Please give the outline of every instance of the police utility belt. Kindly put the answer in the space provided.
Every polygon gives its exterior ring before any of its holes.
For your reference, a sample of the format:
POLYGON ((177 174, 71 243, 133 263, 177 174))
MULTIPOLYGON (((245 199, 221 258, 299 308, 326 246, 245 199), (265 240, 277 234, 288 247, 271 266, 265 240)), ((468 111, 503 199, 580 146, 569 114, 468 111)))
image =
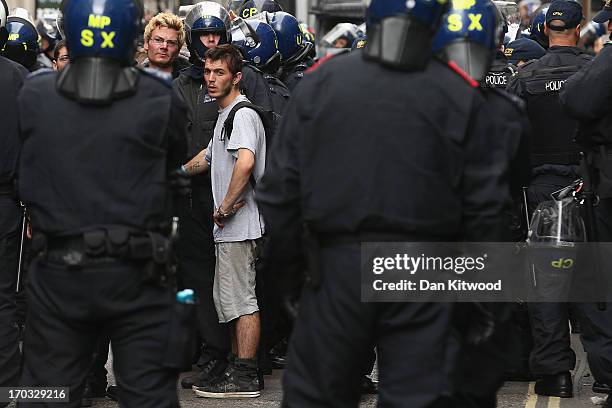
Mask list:
POLYGON ((74 235, 60 236, 51 236, 41 233, 35 233, 32 242, 32 250, 41 257, 43 261, 61 264, 72 267, 80 267, 95 264, 116 262, 120 260, 141 261, 152 261, 156 264, 161 265, 170 263, 171 245, 171 240, 160 233, 136 231, 125 227, 110 227, 106 228, 102 227, 74 235))

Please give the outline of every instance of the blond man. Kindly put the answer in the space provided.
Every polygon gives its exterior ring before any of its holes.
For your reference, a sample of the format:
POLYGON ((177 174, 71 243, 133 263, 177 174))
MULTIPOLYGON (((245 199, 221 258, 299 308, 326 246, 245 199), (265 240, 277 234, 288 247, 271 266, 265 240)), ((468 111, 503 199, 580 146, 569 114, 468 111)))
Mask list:
POLYGON ((179 17, 171 13, 159 13, 150 20, 145 29, 144 36, 144 49, 147 54, 147 60, 142 65, 171 74, 173 77, 177 77, 180 70, 188 65, 187 61, 178 55, 185 41, 185 33, 183 24, 179 17))

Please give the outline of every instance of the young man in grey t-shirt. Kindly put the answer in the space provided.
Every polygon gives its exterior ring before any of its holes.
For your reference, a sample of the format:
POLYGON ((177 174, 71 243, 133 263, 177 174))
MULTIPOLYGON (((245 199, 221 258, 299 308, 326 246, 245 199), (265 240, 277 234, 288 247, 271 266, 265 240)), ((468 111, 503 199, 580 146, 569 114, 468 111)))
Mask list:
POLYGON ((231 135, 226 135, 223 126, 234 105, 249 100, 239 92, 239 83, 241 79, 242 58, 238 50, 230 45, 222 45, 206 52, 205 79, 209 95, 215 97, 220 109, 213 137, 207 147, 182 168, 189 174, 197 174, 211 169, 213 197, 216 210, 213 217, 215 224, 213 233, 215 241, 216 261, 213 296, 220 322, 230 324, 231 330, 232 348, 235 358, 221 381, 200 387, 193 387, 197 396, 215 398, 240 397, 256 397, 260 395, 261 387, 258 380, 256 355, 259 343, 260 331, 259 309, 255 292, 255 261, 257 257, 258 243, 264 232, 264 224, 253 195, 252 178, 257 182, 264 172, 266 148, 264 126, 258 114, 253 109, 243 108, 235 113, 231 135))

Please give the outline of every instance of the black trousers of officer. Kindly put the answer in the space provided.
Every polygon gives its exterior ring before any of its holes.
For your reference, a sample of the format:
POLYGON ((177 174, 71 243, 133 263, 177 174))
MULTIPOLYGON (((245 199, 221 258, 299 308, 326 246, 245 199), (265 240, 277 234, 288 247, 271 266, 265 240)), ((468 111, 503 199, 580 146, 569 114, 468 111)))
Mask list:
MULTIPOLYGON (((608 303, 603 309, 595 303, 576 303, 577 314, 581 327, 581 341, 586 351, 590 369, 596 381, 605 384, 612 384, 612 303, 608 303)), ((594 208, 598 242, 612 242, 612 199, 602 199, 594 208)), ((609 259, 609 254, 600 254, 603 273, 608 273, 612 268, 612 263, 609 259)))
POLYGON ((439 403, 449 388, 447 354, 450 349, 452 304, 392 303, 361 303, 360 246, 356 243, 321 248, 321 285, 316 289, 306 286, 300 304, 300 310, 289 345, 288 362, 283 379, 284 405, 291 407, 357 407, 360 399, 360 386, 368 361, 362 357, 371 353, 373 346, 377 347, 379 374, 379 405, 390 407, 429 407, 439 403))
POLYGON ((17 316, 17 309, 15 296, 20 237, 20 207, 13 197, 7 193, 5 194, 0 193, 0 387, 18 385, 21 361, 21 357, 18 345, 18 332, 16 324, 17 316))
MULTIPOLYGON (((171 339, 184 337, 185 317, 179 314, 173 289, 143 280, 143 263, 115 261, 91 265, 76 269, 57 264, 44 262, 38 259, 32 263, 27 287, 29 304, 24 351, 25 359, 22 386, 61 386, 70 388, 70 407, 79 407, 95 349, 101 336, 108 335, 112 342, 115 372, 121 405, 129 407, 179 407, 176 384, 181 363, 168 357, 177 354, 171 339)), ((52 405, 23 403, 19 407, 39 407, 52 405)))
MULTIPOLYGON (((532 374, 538 377, 546 375, 553 375, 575 369, 576 357, 570 346, 569 317, 569 303, 551 303, 528 303, 529 318, 533 337, 533 349, 530 356, 530 367, 532 374)), ((540 174, 535 176, 528 190, 528 201, 531 215, 539 203, 552 200, 550 194, 570 184, 578 178, 577 173, 573 176, 564 176, 553 174, 540 174)))
POLYGON ((213 211, 211 188, 194 183, 191 198, 186 198, 179 207, 180 215, 179 242, 179 264, 178 283, 180 288, 189 288, 194 290, 198 299, 196 310, 196 325, 198 333, 203 341, 202 354, 197 364, 202 367, 212 360, 225 360, 230 350, 230 342, 228 326, 219 322, 213 298, 213 287, 215 271, 215 264, 214 243, 212 235, 213 227, 212 215, 213 211))

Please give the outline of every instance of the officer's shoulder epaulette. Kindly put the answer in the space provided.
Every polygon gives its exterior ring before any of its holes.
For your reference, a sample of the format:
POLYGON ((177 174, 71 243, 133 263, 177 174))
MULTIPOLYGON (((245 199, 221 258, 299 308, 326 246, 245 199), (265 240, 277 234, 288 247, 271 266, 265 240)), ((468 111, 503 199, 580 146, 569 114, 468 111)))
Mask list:
POLYGON ((518 96, 504 90, 495 88, 489 88, 489 91, 494 94, 501 98, 505 99, 520 112, 523 112, 525 108, 525 104, 523 100, 518 96))
POLYGON ((149 77, 153 78, 159 81, 170 88, 172 84, 172 78, 171 74, 158 70, 150 68, 144 67, 138 67, 139 71, 145 75, 149 77))
POLYGON ((26 80, 29 80, 33 78, 42 77, 42 76, 52 74, 56 72, 53 69, 49 68, 43 68, 41 69, 40 69, 30 73, 26 76, 26 80))

